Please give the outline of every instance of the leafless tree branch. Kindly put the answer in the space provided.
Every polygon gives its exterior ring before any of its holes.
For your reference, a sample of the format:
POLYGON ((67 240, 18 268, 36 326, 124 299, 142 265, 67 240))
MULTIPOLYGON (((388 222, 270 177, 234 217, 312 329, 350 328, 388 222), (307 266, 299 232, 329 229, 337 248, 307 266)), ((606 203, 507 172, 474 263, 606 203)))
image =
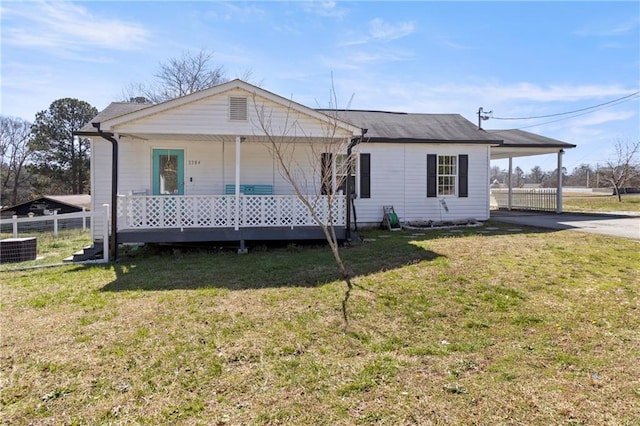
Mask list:
POLYGON ((640 141, 634 142, 618 140, 614 147, 615 152, 613 158, 608 161, 604 174, 605 179, 612 185, 618 198, 618 201, 622 202, 621 193, 621 189, 630 181, 640 174, 640 162, 638 158, 640 150, 640 141))
MULTIPOLYGON (((331 208, 338 195, 338 190, 349 176, 354 155, 350 158, 346 158, 347 148, 351 139, 338 134, 339 121, 336 115, 328 115, 327 123, 323 127, 322 137, 316 137, 310 142, 311 135, 305 134, 290 103, 287 109, 282 128, 274 129, 273 116, 272 112, 254 96, 253 101, 257 118, 257 126, 267 141, 266 145, 278 165, 279 174, 291 185, 295 194, 321 229, 330 248, 342 279, 346 286, 345 294, 342 303, 342 311, 345 329, 348 325, 348 303, 353 286, 350 275, 340 254, 340 243, 335 229, 333 213, 331 208), (300 164, 294 152, 303 146, 307 151, 308 164, 300 164), (327 217, 320 217, 317 208, 322 203, 326 203, 327 217), (338 165, 338 159, 342 160, 338 165)), ((332 105, 336 100, 335 93, 332 89, 332 105)))

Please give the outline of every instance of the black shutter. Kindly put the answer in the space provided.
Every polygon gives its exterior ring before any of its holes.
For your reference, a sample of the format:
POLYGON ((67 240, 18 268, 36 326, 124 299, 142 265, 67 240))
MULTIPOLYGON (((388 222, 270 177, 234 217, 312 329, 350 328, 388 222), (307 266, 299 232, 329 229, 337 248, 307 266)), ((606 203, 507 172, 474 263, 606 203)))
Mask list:
POLYGON ((332 193, 332 153, 322 153, 321 156, 321 195, 327 195, 332 193))
POLYGON ((370 170, 371 166, 370 161, 370 153, 360 153, 360 198, 371 198, 370 181, 370 170))
POLYGON ((459 155, 458 160, 459 165, 458 180, 458 197, 468 197, 468 155, 464 155, 459 155))
POLYGON ((437 197, 437 155, 433 154, 427 154, 427 197, 437 197))

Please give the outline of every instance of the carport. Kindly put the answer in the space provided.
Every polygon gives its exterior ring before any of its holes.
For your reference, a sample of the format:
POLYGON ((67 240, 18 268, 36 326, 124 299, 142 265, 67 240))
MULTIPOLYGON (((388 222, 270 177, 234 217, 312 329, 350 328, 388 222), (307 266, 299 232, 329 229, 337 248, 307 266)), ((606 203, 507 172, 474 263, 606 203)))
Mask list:
MULTIPOLYGON (((508 191, 506 208, 511 211, 514 207, 514 191, 512 179, 513 169, 513 158, 557 153, 557 170, 562 170, 562 162, 565 149, 575 148, 576 145, 524 131, 514 129, 512 130, 486 130, 498 139, 503 139, 502 144, 491 148, 491 160, 508 159, 508 191)), ((529 210, 546 210, 532 201, 539 200, 544 204, 546 197, 555 195, 555 213, 562 213, 562 173, 557 173, 556 194, 524 190, 519 192, 525 197, 521 197, 528 205, 523 208, 529 210)))

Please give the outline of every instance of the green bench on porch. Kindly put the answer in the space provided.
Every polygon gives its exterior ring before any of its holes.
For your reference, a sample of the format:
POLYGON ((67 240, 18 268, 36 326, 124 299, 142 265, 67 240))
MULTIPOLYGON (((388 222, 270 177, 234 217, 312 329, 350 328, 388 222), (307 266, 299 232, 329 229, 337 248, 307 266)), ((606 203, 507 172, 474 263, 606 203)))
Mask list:
MULTIPOLYGON (((246 195, 273 195, 273 185, 248 185, 240 184, 240 193, 246 195)), ((235 194, 235 184, 227 184, 225 187, 225 195, 231 195, 235 194)))

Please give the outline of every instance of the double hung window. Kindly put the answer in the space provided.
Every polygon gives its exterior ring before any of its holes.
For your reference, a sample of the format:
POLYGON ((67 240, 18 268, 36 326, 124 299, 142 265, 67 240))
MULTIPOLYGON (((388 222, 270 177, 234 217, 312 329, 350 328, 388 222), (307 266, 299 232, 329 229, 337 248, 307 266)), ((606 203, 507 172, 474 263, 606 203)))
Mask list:
POLYGON ((456 196, 457 164, 457 156, 438 156, 438 196, 456 196))
POLYGON ((427 154, 427 197, 468 197, 468 167, 469 157, 467 154, 455 155, 445 155, 427 154))

